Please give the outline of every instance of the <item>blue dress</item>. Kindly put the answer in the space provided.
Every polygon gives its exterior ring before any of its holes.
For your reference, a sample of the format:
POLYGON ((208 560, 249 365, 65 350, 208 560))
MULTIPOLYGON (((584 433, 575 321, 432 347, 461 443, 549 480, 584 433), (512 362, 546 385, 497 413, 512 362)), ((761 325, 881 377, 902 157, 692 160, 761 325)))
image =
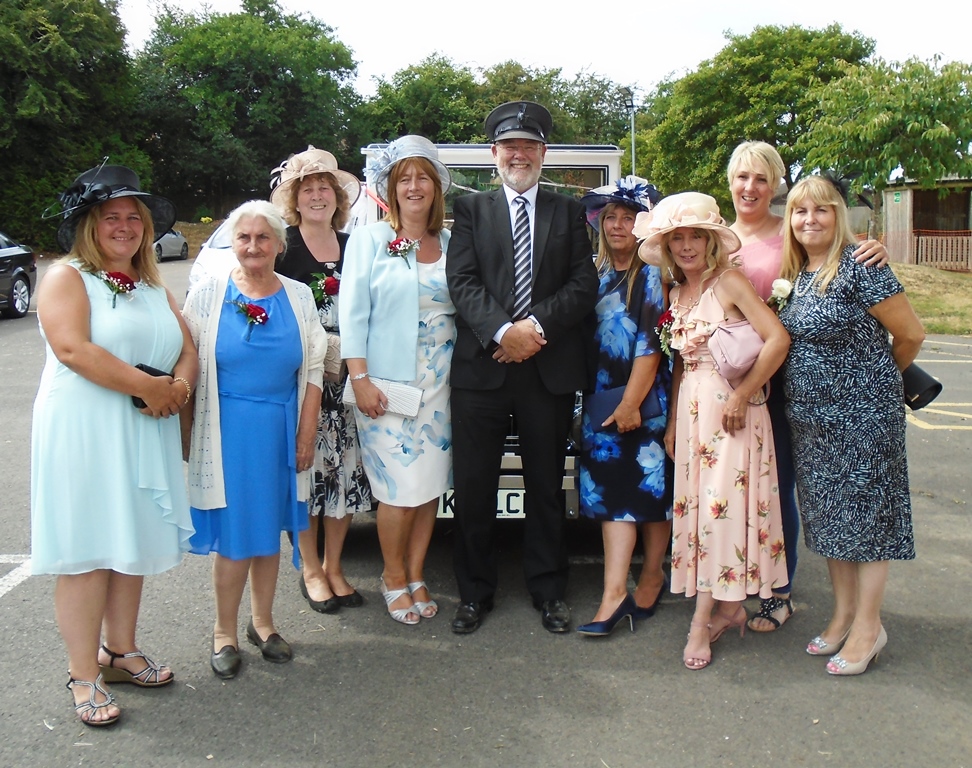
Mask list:
MULTIPOLYGON (((586 517, 601 521, 662 522, 672 518, 673 467, 666 455, 664 445, 671 377, 668 358, 662 357, 653 385, 662 406, 662 415, 648 420, 636 429, 620 434, 614 427, 597 432, 593 431, 586 406, 582 418, 582 447, 580 477, 580 512, 586 517)), ((595 308, 597 323, 595 338, 597 353, 596 393, 627 384, 636 357, 662 354, 655 326, 665 307, 660 273, 657 268, 645 264, 635 279, 629 312, 626 304, 628 284, 625 271, 608 270, 601 276, 595 308)))
POLYGON ((891 353, 887 330, 867 310, 884 300, 904 290, 889 267, 865 267, 853 261, 854 246, 847 246, 840 259, 837 273, 822 297, 811 283, 815 273, 800 272, 779 318, 792 338, 785 369, 786 410, 792 431, 797 483, 806 544, 809 550, 828 558, 858 562, 913 559, 915 555, 906 452, 906 427, 902 380, 891 353))
POLYGON ((280 535, 283 530, 295 532, 308 528, 307 503, 297 501, 296 476, 297 387, 302 354, 298 323, 283 288, 266 298, 252 299, 243 296, 230 278, 224 300, 257 304, 269 314, 266 324, 251 326, 235 306, 226 304, 221 311, 215 347, 226 507, 209 510, 191 509, 195 532, 191 540, 192 552, 205 555, 212 551, 234 560, 278 554, 280 547, 280 535))
MULTIPOLYGON (((192 532, 182 464, 182 452, 178 417, 155 419, 136 410, 129 395, 104 388, 71 371, 59 361, 48 344, 46 362, 34 406, 31 449, 32 573, 79 574, 102 568, 130 575, 153 575, 179 564, 192 532)), ((104 281, 95 274, 80 272, 90 304, 90 340, 131 366, 141 363, 171 372, 183 349, 183 335, 163 287, 139 283, 132 293, 114 296, 104 281)))

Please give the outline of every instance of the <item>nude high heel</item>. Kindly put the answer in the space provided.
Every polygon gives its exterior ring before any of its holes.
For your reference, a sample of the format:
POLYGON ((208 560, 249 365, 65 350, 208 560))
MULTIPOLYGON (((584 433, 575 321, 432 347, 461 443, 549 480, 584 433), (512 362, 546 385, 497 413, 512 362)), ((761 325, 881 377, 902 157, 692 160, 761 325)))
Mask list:
POLYGON ((878 636, 870 652, 861 661, 853 663, 848 662, 839 655, 832 656, 827 665, 827 672, 832 675, 849 676, 862 674, 867 668, 872 659, 876 660, 879 654, 885 646, 887 642, 887 635, 885 630, 882 626, 878 636))
POLYGON ((820 656, 836 654, 840 650, 850 633, 850 627, 841 638, 833 643, 829 643, 821 636, 817 636, 810 641, 806 647, 806 653, 813 656, 820 656))

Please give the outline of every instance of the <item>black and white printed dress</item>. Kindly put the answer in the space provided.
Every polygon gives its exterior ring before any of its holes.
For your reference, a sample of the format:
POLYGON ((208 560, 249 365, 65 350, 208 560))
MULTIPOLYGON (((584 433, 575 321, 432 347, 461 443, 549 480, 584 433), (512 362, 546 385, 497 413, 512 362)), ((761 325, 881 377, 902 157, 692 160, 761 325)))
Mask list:
MULTIPOLYGON (((323 515, 339 519, 347 515, 370 510, 372 505, 371 491, 363 466, 354 416, 343 404, 344 380, 337 382, 324 381, 315 455, 315 470, 308 508, 311 515, 323 515)), ((287 228, 287 250, 277 266, 277 272, 310 285, 315 279, 314 274, 340 279, 348 234, 337 232, 340 249, 339 263, 322 263, 317 261, 306 246, 297 226, 287 228)), ((317 304, 321 322, 328 334, 338 334, 338 297, 336 294, 317 304)))
POLYGON ((837 274, 822 297, 810 284, 816 273, 800 273, 780 317, 792 340, 784 374, 787 414, 792 430, 798 492, 807 548, 832 559, 860 562, 911 559, 915 557, 905 440, 905 421, 902 379, 892 357, 887 331, 867 310, 882 301, 904 290, 889 267, 865 267, 854 262, 852 245, 843 251, 837 274))

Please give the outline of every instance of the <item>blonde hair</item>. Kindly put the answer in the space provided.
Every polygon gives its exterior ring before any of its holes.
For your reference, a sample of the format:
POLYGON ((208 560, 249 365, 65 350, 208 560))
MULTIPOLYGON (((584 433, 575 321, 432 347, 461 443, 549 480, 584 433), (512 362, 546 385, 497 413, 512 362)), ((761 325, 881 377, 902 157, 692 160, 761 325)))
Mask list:
MULTIPOLYGON (((74 242, 69 252, 62 261, 67 262, 73 261, 80 262, 82 271, 96 273, 106 269, 106 261, 99 245, 97 232, 101 208, 106 203, 99 203, 83 214, 77 224, 74 242)), ((154 223, 150 210, 135 196, 126 196, 134 203, 143 225, 143 234, 138 249, 132 259, 132 266, 138 272, 140 281, 153 286, 162 285, 162 282, 153 245, 155 238, 154 223)))
MULTIPOLYGON (((599 276, 613 268, 613 258, 605 237, 601 235, 604 228, 604 220, 607 214, 618 208, 626 209, 637 215, 640 209, 620 203, 611 202, 605 205, 598 216, 598 251, 595 261, 595 266, 599 276)), ((632 255, 632 259, 627 271, 626 278, 627 290, 625 304, 629 311, 636 278, 643 265, 637 257, 638 245, 636 240, 632 255)))
POLYGON ((802 244, 798 242, 793 233, 791 219, 794 208, 805 200, 817 205, 833 207, 835 212, 834 238, 823 266, 817 273, 813 280, 818 292, 822 295, 837 273, 841 254, 846 246, 856 244, 856 237, 850 227, 848 211, 843 196, 833 183, 820 176, 808 176, 797 183, 788 194, 784 217, 785 221, 781 277, 793 283, 809 261, 808 254, 802 244))
POLYGON ((290 187, 279 204, 280 212, 287 224, 300 227, 301 217, 297 207, 297 201, 301 185, 308 181, 320 179, 329 184, 334 191, 336 200, 336 208, 331 221, 331 225, 334 230, 339 230, 347 224, 350 213, 350 199, 346 191, 333 174, 325 171, 308 175, 302 179, 296 179, 290 183, 290 187))
MULTIPOLYGON (((727 254, 723 252, 720 239, 711 228, 702 228, 684 227, 684 229, 690 229, 705 236, 707 241, 705 257, 707 268, 701 277, 703 282, 713 276, 718 270, 730 267, 727 254)), ((685 281, 685 274, 676 263, 669 247, 670 240, 675 231, 683 227, 679 227, 665 233, 662 237, 661 250, 663 275, 668 275, 671 281, 680 284, 685 281)))
POLYGON ((786 167, 778 151, 771 145, 762 141, 748 141, 740 144, 735 148, 730 158, 727 170, 727 178, 730 184, 739 171, 745 169, 765 174, 768 182, 774 192, 779 186, 786 172, 786 167))
POLYGON ((400 229, 401 222, 397 197, 397 184, 406 170, 414 166, 429 176, 433 182, 434 190, 434 196, 427 223, 427 230, 433 234, 439 234, 444 226, 445 214, 445 201, 439 174, 433 164, 426 157, 412 156, 403 159, 392 166, 387 183, 388 209, 386 216, 387 223, 396 231, 400 229))

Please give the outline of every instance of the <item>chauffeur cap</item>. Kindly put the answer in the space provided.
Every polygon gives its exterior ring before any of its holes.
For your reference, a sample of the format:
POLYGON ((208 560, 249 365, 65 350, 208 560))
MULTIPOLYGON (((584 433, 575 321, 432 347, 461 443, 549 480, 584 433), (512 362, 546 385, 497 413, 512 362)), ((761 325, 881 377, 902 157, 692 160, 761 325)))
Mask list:
POLYGON ((547 143, 552 127, 552 118, 548 110, 540 104, 527 101, 516 101, 503 104, 495 108, 487 117, 484 124, 487 136, 491 142, 507 139, 525 139, 547 143))

